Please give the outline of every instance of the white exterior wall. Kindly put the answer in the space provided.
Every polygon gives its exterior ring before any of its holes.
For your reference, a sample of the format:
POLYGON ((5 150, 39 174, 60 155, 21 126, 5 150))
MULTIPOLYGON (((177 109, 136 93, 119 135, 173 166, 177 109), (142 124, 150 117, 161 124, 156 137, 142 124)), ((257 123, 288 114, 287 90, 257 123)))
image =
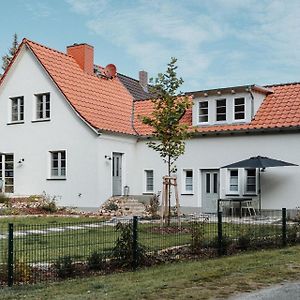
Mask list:
MULTIPOLYGON (((187 141, 185 154, 179 159, 177 165, 178 169, 179 193, 182 194, 182 169, 192 169, 194 172, 194 195, 181 195, 181 205, 191 207, 202 207, 200 170, 207 169, 218 169, 223 166, 232 163, 254 156, 260 155, 282 160, 300 165, 300 133, 278 133, 276 134, 246 135, 199 137, 187 141)), ((295 208, 300 205, 300 167, 281 167, 266 169, 266 173, 262 173, 262 208, 277 209, 284 207, 291 208, 295 208)), ((162 189, 162 176, 166 174, 166 168, 158 154, 148 148, 145 141, 138 143, 139 178, 143 178, 143 170, 149 168, 154 169, 154 191, 158 191, 162 189)), ((226 197, 227 181, 226 170, 221 170, 220 187, 220 198, 226 197)), ((138 192, 143 193, 142 184, 138 192)), ((242 197, 242 186, 240 186, 241 194, 242 197)), ((142 179, 138 180, 142 183, 142 179)))

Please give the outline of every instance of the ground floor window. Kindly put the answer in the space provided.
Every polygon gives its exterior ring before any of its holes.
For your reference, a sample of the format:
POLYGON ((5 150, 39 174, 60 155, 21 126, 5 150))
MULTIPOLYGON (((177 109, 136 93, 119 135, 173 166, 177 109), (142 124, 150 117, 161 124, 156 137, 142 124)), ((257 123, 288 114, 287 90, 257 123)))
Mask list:
POLYGON ((51 178, 65 178, 66 176, 66 151, 52 151, 50 152, 51 158, 51 178))
POLYGON ((246 193, 256 194, 256 169, 247 169, 246 172, 246 190, 245 188, 246 193))
POLYGON ((3 184, 1 192, 8 193, 14 193, 14 155, 12 154, 0 154, 0 180, 2 180, 3 184))
POLYGON ((154 191, 154 171, 152 170, 145 170, 145 192, 148 193, 153 193, 154 191))
POLYGON ((236 170, 229 170, 229 192, 231 193, 238 194, 239 192, 239 176, 238 169, 234 169, 236 170))
POLYGON ((189 194, 193 193, 193 170, 189 169, 185 169, 187 170, 183 170, 183 183, 184 183, 183 187, 184 193, 189 193, 189 194))

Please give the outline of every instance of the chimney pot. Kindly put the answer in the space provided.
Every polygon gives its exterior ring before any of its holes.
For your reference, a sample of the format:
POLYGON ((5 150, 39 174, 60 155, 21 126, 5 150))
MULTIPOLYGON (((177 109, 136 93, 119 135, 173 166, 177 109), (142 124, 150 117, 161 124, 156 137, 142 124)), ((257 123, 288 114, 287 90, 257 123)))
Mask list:
POLYGON ((94 73, 94 50, 93 46, 83 43, 85 44, 80 44, 74 43, 73 45, 69 46, 67 46, 67 54, 73 57, 83 71, 91 75, 95 74, 94 73))
POLYGON ((145 92, 148 92, 148 73, 146 71, 142 70, 143 71, 139 71, 139 82, 145 92))

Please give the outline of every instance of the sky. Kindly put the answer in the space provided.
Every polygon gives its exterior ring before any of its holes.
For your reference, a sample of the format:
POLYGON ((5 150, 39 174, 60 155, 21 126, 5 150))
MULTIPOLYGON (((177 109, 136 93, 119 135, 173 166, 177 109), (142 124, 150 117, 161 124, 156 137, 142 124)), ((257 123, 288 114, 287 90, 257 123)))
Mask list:
POLYGON ((118 72, 137 78, 139 70, 147 70, 150 77, 155 77, 160 72, 164 72, 171 57, 178 58, 178 74, 185 81, 180 91, 191 91, 255 83, 260 85, 300 81, 300 0, 159 0, 0 0, 1 13, 0 40, 0 56, 4 55, 11 44, 13 34, 17 33, 20 41, 24 37, 58 50, 65 52, 66 46, 75 43, 88 43, 95 47, 95 63, 105 66, 110 63, 116 64, 118 72))

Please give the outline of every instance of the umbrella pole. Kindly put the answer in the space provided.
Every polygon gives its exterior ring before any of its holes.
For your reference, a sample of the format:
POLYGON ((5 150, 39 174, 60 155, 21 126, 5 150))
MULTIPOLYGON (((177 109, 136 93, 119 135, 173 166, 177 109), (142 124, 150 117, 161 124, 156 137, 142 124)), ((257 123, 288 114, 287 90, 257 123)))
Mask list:
POLYGON ((261 217, 261 169, 259 168, 258 180, 259 184, 259 191, 258 189, 259 195, 259 214, 261 217))

